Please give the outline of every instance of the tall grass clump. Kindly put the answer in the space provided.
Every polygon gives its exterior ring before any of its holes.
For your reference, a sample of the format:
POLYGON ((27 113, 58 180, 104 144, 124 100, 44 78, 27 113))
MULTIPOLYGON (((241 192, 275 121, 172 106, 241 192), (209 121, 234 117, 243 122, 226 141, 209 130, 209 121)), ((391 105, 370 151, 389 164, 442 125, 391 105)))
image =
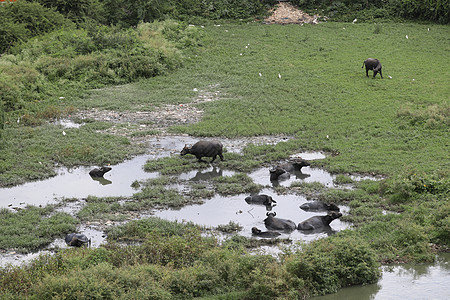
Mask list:
POLYGON ((312 295, 318 295, 326 293, 333 293, 343 287, 360 284, 376 282, 380 277, 379 265, 375 253, 364 240, 353 237, 335 237, 326 239, 320 239, 302 246, 302 251, 286 259, 286 267, 288 271, 304 281, 312 295))

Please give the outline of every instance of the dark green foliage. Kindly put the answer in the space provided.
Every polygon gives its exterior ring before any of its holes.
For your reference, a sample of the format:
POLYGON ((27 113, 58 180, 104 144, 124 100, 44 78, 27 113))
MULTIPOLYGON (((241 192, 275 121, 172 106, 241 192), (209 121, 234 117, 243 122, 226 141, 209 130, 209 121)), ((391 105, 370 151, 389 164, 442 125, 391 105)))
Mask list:
POLYGON ((1 54, 8 50, 10 47, 19 42, 25 41, 32 37, 66 26, 71 26, 71 22, 65 19, 63 15, 51 9, 43 7, 40 3, 24 1, 19 1, 10 4, 6 3, 1 3, 0 8, 0 24, 3 24, 0 28, 0 54, 1 54))
POLYGON ((54 9, 63 15, 67 18, 77 23, 79 23, 91 20, 95 20, 99 22, 105 22, 106 17, 103 6, 104 1, 100 0, 80 0, 76 1, 68 0, 34 0, 45 7, 54 9))
POLYGON ((105 11, 109 24, 117 24, 123 26, 135 26, 140 22, 150 22, 164 19, 168 17, 179 19, 192 19, 196 17, 211 19, 247 19, 264 13, 267 8, 266 3, 271 1, 251 0, 207 0, 203 1, 189 0, 168 0, 164 1, 152 0, 118 0, 105 0, 103 2, 105 11))
POLYGON ((346 21, 351 21, 355 18, 361 21, 366 21, 374 19, 403 18, 414 20, 423 20, 434 21, 446 24, 450 22, 450 5, 449 1, 443 0, 431 0, 427 1, 419 0, 376 0, 372 1, 360 0, 343 0, 339 1, 319 0, 292 0, 291 2, 304 9, 324 9, 327 16, 331 17, 335 20, 346 21))

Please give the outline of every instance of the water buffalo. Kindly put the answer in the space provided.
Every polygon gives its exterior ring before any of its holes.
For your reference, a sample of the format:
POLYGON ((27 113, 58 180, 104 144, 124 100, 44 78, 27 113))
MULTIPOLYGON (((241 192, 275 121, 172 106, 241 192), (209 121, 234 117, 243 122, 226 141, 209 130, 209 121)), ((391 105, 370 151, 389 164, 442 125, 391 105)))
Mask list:
POLYGON ((374 79, 376 75, 379 71, 381 78, 383 78, 382 73, 382 67, 380 61, 377 59, 372 58, 368 58, 363 62, 362 69, 365 65, 366 71, 366 76, 369 77, 368 72, 369 70, 373 70, 373 77, 374 79))
POLYGON ((252 234, 259 237, 266 238, 273 238, 278 236, 282 234, 281 233, 272 231, 266 231, 264 232, 257 228, 258 227, 253 227, 252 230, 252 234))
POLYGON ((87 238, 84 234, 80 234, 72 233, 71 234, 67 234, 65 238, 65 241, 69 246, 80 247, 83 245, 89 244, 90 246, 91 240, 87 238))
POLYGON ((92 177, 103 177, 104 174, 108 172, 113 168, 110 167, 103 167, 99 168, 95 168, 89 172, 89 175, 92 177))
POLYGON ((276 218, 276 213, 274 212, 267 212, 266 214, 267 218, 264 221, 265 225, 268 229, 277 230, 282 230, 291 231, 296 229, 297 228, 296 224, 292 221, 286 219, 276 218))
POLYGON ((260 194, 258 195, 252 195, 245 198, 245 201, 249 204, 260 204, 268 206, 271 206, 272 204, 277 202, 270 196, 264 194, 260 194))
POLYGON ((270 174, 270 181, 274 181, 285 180, 290 178, 290 173, 286 171, 286 170, 279 166, 277 166, 269 170, 270 174))
POLYGON ((310 166, 310 163, 300 158, 301 159, 297 159, 290 162, 284 163, 280 165, 279 166, 288 172, 300 171, 302 167, 309 166, 310 166))
POLYGON ((340 211, 339 207, 336 204, 332 203, 328 204, 320 201, 312 201, 314 202, 309 202, 305 203, 300 206, 301 209, 307 211, 340 211))
POLYGON ((201 140, 203 141, 199 141, 192 146, 185 145, 180 154, 183 156, 189 154, 195 155, 199 162, 206 162, 201 157, 212 157, 211 164, 215 160, 218 155, 223 162, 224 159, 222 154, 223 148, 222 142, 214 141, 207 141, 201 140))
POLYGON ((307 231, 312 230, 318 230, 322 228, 325 228, 334 220, 341 217, 342 215, 341 213, 333 211, 331 211, 325 216, 315 216, 308 219, 298 224, 297 229, 299 230, 303 230, 307 231))

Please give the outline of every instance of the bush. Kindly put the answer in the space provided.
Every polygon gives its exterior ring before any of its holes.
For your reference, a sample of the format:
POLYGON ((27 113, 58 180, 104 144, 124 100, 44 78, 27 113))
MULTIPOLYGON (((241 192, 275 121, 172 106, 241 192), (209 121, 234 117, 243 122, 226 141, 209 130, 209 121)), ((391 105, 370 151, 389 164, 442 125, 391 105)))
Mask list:
POLYGON ((63 15, 51 9, 43 7, 41 4, 34 2, 19 1, 6 5, 0 5, 0 24, 3 24, 0 28, 0 53, 6 52, 10 47, 15 45, 16 43, 25 41, 32 37, 63 27, 68 27, 73 26, 71 22, 65 19, 63 15))
POLYGON ((439 0, 424 1, 420 0, 377 0, 373 1, 359 0, 343 0, 339 1, 319 0, 292 0, 291 2, 304 9, 323 9, 326 15, 336 20, 345 21, 351 21, 355 18, 361 21, 368 20, 372 20, 375 18, 380 18, 384 19, 400 17, 413 20, 427 20, 447 24, 450 22, 450 2, 439 0))
POLYGON ((286 267, 288 271, 304 281, 312 294, 317 295, 327 293, 334 293, 340 288, 352 285, 364 284, 376 282, 381 275, 375 252, 369 246, 364 240, 349 236, 345 237, 337 236, 332 238, 315 240, 309 244, 303 246, 303 251, 299 252, 287 260, 286 267))
POLYGON ((56 1, 52 0, 35 0, 43 6, 49 8, 54 9, 69 19, 77 23, 80 23, 90 19, 95 20, 99 22, 104 22, 106 18, 103 5, 101 0, 80 0, 76 1, 68 0, 60 0, 56 1))

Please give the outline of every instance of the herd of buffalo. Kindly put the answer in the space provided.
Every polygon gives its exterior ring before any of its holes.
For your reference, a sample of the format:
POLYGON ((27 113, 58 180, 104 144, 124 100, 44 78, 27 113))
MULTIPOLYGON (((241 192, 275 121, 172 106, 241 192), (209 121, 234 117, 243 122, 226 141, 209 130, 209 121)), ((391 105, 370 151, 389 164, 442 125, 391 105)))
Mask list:
MULTIPOLYGON (((329 228, 329 224, 334 220, 343 216, 339 211, 339 207, 334 204, 328 204, 320 202, 309 202, 300 206, 301 209, 311 211, 327 211, 327 215, 323 216, 314 216, 296 225, 293 221, 276 217, 276 212, 267 212, 267 217, 264 221, 266 228, 270 230, 276 230, 291 231, 296 229, 304 231, 313 231, 315 232, 329 228)), ((210 163, 214 162, 218 155, 223 162, 223 144, 217 141, 206 141, 202 140, 191 146, 185 145, 181 152, 181 156, 191 154, 195 156, 199 162, 205 162, 202 157, 212 157, 210 163)), ((300 171, 302 167, 311 165, 307 161, 300 159, 292 162, 279 165, 269 170, 270 176, 270 181, 275 182, 281 180, 288 179, 291 173, 300 171)), ((382 79, 382 67, 379 59, 369 58, 363 62, 362 68, 365 68, 367 77, 369 76, 367 71, 372 70, 374 79, 379 72, 382 79)), ((90 240, 86 236, 81 234, 71 233, 66 236, 65 241, 70 246, 75 246, 79 247, 86 244, 90 244, 90 240)), ((267 195, 253 195, 244 199, 248 203, 265 205, 272 208, 272 204, 277 202, 267 195)), ((252 234, 257 236, 269 238, 278 236, 281 233, 274 231, 262 231, 256 227, 252 227, 252 234)), ((104 174, 112 169, 110 167, 104 167, 92 169, 89 173, 94 180, 102 179, 104 174)))
MULTIPOLYGON (((314 216, 296 225, 292 220, 284 219, 276 217, 276 212, 267 212, 264 221, 265 227, 271 231, 263 231, 254 226, 252 229, 252 234, 259 237, 270 238, 278 236, 280 233, 276 231, 292 231, 296 229, 303 231, 312 231, 316 232, 329 230, 329 224, 334 220, 343 216, 339 211, 339 207, 333 203, 329 204, 317 201, 305 203, 299 207, 306 211, 327 211, 327 214, 323 216, 314 216)), ((212 157, 211 163, 219 156, 222 161, 224 160, 223 155, 223 144, 217 141, 200 141, 191 146, 185 145, 181 152, 181 155, 191 154, 195 156, 199 162, 205 162, 202 157, 212 157)), ((302 159, 297 159, 293 161, 279 165, 269 170, 271 181, 283 180, 289 178, 291 172, 300 171, 302 167, 309 166, 308 162, 302 159)), ((250 204, 257 204, 264 205, 269 208, 276 202, 271 196, 263 194, 247 196, 244 200, 250 204)))
MULTIPOLYGON (((300 206, 301 210, 317 212, 324 211, 328 213, 323 216, 314 216, 296 225, 293 221, 276 217, 276 212, 267 212, 264 221, 265 226, 270 231, 263 231, 254 226, 252 229, 252 234, 259 237, 268 238, 272 238, 280 235, 280 231, 288 232, 297 229, 302 231, 317 232, 326 231, 330 229, 329 224, 334 220, 342 216, 337 205, 315 201, 305 203, 300 206)), ((223 144, 217 141, 206 141, 202 140, 191 146, 185 145, 180 154, 183 156, 189 154, 194 155, 199 162, 205 162, 202 157, 211 157, 211 163, 219 156, 222 161, 224 160, 223 153, 223 144)), ((287 163, 281 164, 269 170, 271 182, 289 178, 291 173, 300 171, 302 167, 309 166, 308 162, 302 159, 297 159, 287 163)), ((247 196, 244 200, 249 204, 265 205, 270 211, 276 202, 271 196, 263 194, 247 196)), ((71 233, 66 236, 65 240, 68 246, 81 247, 79 246, 90 244, 90 240, 85 235, 81 234, 71 233)), ((104 174, 113 168, 104 166, 100 168, 95 168, 88 173, 93 178, 102 178, 104 174)))

